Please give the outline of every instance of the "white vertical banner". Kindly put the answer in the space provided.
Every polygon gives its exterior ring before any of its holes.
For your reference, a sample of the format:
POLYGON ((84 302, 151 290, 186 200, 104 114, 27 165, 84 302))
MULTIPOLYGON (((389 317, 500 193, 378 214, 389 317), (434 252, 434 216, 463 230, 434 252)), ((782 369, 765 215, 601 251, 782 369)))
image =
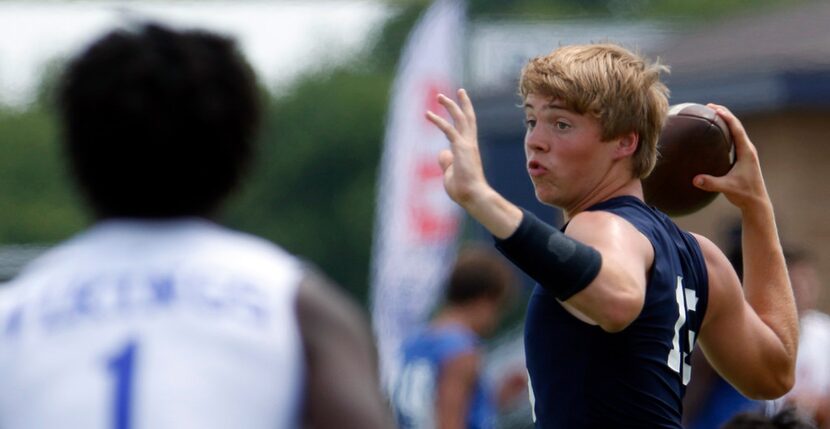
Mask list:
POLYGON ((438 153, 449 146, 444 135, 424 117, 427 110, 446 116, 445 110, 436 102, 436 94, 443 93, 452 97, 460 82, 465 18, 464 0, 436 0, 427 10, 415 26, 403 50, 391 96, 378 189, 372 264, 372 319, 378 345, 382 380, 387 390, 397 374, 399 349, 403 339, 426 323, 440 294, 450 265, 454 260, 462 211, 446 194, 443 188, 443 175, 437 160, 438 153))

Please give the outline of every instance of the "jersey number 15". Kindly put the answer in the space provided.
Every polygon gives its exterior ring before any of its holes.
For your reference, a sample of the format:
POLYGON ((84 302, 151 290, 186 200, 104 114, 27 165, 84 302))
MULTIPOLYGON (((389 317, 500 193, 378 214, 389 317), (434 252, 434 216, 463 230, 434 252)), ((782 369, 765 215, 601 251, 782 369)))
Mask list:
POLYGON ((678 275, 675 292, 676 301, 678 308, 678 316, 674 328, 674 334, 672 342, 672 347, 668 354, 667 363, 670 368, 677 373, 682 375, 682 379, 683 385, 687 385, 691 377, 691 366, 688 361, 689 356, 695 344, 695 339, 696 333, 687 321, 689 311, 696 311, 698 298, 694 289, 683 288, 683 278, 678 275), (687 347, 681 348, 681 330, 686 324, 688 342, 687 347))

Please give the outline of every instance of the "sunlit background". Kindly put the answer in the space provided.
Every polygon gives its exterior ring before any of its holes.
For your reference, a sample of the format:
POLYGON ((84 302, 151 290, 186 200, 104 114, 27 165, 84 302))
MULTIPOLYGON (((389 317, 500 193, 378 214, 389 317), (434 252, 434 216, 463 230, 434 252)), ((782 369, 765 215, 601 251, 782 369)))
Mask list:
MULTIPOLYGON (((79 231, 91 222, 68 180, 61 159, 52 101, 54 83, 64 61, 104 30, 137 21, 156 20, 175 26, 211 29, 235 37, 258 74, 267 105, 256 169, 219 218, 224 224, 268 238, 316 264, 360 302, 367 303, 377 183, 389 97, 398 59, 409 32, 429 1, 54 1, 0 1, 0 280, 10 278, 27 261, 45 249, 79 231)), ((667 81, 672 92, 671 103, 715 101, 735 108, 758 147, 783 241, 814 253, 822 280, 830 282, 830 193, 827 186, 830 151, 830 3, 804 0, 589 0, 470 0, 464 33, 463 76, 478 108, 487 174, 495 187, 513 200, 557 221, 558 213, 535 203, 522 166, 522 126, 515 86, 520 67, 528 59, 566 43, 613 40, 663 60, 673 69, 667 81)), ((738 214, 721 196, 710 207, 678 221, 682 226, 707 235, 726 249, 738 214)), ((514 341, 522 321, 524 298, 520 298, 508 318, 500 341, 514 341)), ((459 241, 489 239, 475 223, 467 220, 459 241)), ((830 310, 830 299, 825 292, 820 307, 830 310)))

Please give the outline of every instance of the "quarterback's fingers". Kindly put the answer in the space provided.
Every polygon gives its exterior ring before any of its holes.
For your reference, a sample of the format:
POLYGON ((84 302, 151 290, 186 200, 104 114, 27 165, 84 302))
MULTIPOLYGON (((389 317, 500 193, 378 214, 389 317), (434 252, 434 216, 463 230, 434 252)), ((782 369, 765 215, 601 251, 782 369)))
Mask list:
POLYGON ((458 90, 457 94, 461 105, 461 108, 465 115, 468 121, 468 125, 473 132, 476 132, 477 122, 475 112, 471 101, 465 89, 462 88, 458 90))
POLYGON ((443 105, 450 114, 455 124, 456 129, 463 134, 468 127, 467 121, 465 117, 464 113, 458 105, 454 101, 442 94, 438 94, 438 100, 441 105, 443 105))
POLYGON ((452 124, 451 124, 441 117, 430 111, 426 111, 426 118, 442 131, 450 142, 453 143, 462 137, 459 133, 452 124))
POLYGON ((718 177, 704 174, 700 174, 694 177, 693 182, 694 186, 700 189, 711 192, 722 192, 729 189, 729 178, 724 176, 718 177))
POLYGON ((739 160, 753 151, 753 146, 748 136, 744 127, 741 122, 727 107, 709 102, 708 106, 714 109, 719 116, 727 123, 735 146, 736 156, 739 160))
POLYGON ((452 164, 454 156, 450 150, 445 149, 439 152, 438 161, 441 168, 444 173, 452 164))

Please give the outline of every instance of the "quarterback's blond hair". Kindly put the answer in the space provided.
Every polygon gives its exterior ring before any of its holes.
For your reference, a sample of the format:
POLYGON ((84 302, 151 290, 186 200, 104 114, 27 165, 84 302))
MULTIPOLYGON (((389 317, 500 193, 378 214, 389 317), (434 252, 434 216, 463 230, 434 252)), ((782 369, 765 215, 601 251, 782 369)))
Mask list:
POLYGON ((657 141, 668 111, 668 89, 660 80, 660 72, 668 72, 668 68, 656 62, 649 62, 643 57, 615 44, 604 43, 560 47, 547 55, 530 60, 522 71, 518 90, 524 100, 530 94, 552 97, 564 103, 567 108, 579 114, 590 114, 597 118, 601 125, 603 142, 633 131, 639 135, 638 147, 632 157, 632 173, 634 177, 645 178, 653 169, 657 159, 657 141))

